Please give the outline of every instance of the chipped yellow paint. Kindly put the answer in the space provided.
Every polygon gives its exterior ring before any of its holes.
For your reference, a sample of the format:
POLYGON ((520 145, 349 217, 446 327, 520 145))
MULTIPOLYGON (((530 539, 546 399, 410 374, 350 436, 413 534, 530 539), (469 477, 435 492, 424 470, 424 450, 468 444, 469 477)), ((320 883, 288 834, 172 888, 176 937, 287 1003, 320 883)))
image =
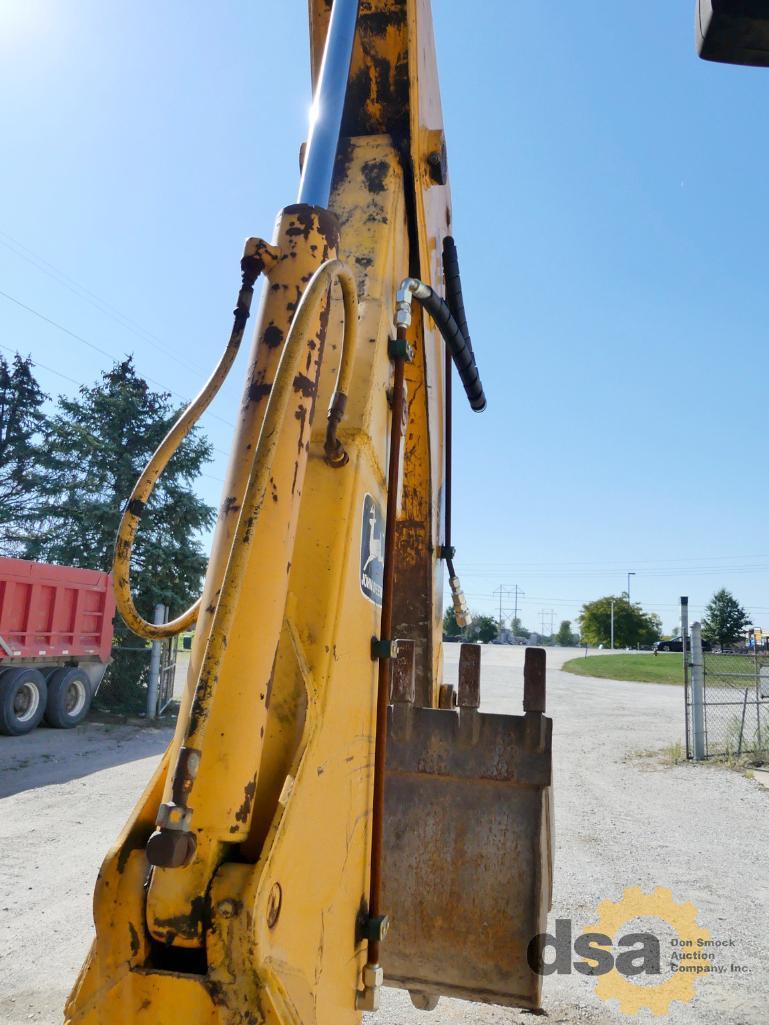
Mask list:
MULTIPOLYGON (((351 141, 346 175, 332 201, 342 227, 339 255, 358 270, 360 309, 358 343, 347 413, 339 434, 351 460, 343 470, 332 469, 323 461, 324 419, 319 415, 314 424, 290 566, 282 564, 288 592, 273 673, 264 682, 272 685, 263 741, 238 742, 229 753, 258 758, 252 807, 237 850, 223 845, 221 831, 240 821, 227 816, 215 793, 229 792, 234 760, 223 758, 239 727, 245 696, 229 694, 231 718, 222 717, 210 735, 218 757, 209 759, 193 804, 199 847, 211 867, 206 881, 203 858, 183 870, 154 870, 146 907, 141 886, 148 869, 143 849, 160 797, 160 774, 130 830, 132 850, 120 868, 126 845, 121 843, 106 861, 96 899, 97 939, 68 1009, 68 1022, 95 1025, 141 1022, 137 1010, 147 1000, 155 1021, 166 1022, 167 1004, 176 998, 175 976, 139 966, 153 960, 144 926, 149 921, 155 931, 205 918, 206 974, 179 987, 185 1023, 296 1022, 358 1022, 354 996, 365 959, 365 942, 355 940, 355 921, 367 898, 376 670, 370 656, 370 637, 377 632, 379 611, 360 588, 360 543, 364 495, 370 494, 384 506, 391 367, 387 352, 396 286, 408 269, 402 174, 399 159, 387 137, 351 141), (270 895, 277 882, 282 895, 276 923, 270 929, 270 895), (372 195, 367 181, 372 160, 379 166, 382 190, 372 195), (130 925, 141 938, 134 954, 130 925), (286 797, 286 778, 294 780, 286 797)), ((338 367, 342 319, 341 300, 332 295, 318 397, 321 410, 327 407, 338 367)), ((241 656, 253 665, 261 630, 261 599, 250 606, 250 654, 241 656)), ((216 700, 228 693, 223 669, 216 700)), ((184 962, 156 960, 180 971, 184 962)), ((252 703, 264 709, 257 689, 252 703)))
MULTIPOLYGON (((363 0, 351 79, 362 102, 349 104, 332 207, 340 228, 338 254, 357 275, 360 316, 352 386, 339 437, 351 459, 346 467, 334 470, 323 459, 324 416, 335 380, 342 337, 342 305, 335 291, 307 353, 307 395, 298 390, 296 413, 274 473, 275 492, 259 528, 228 647, 213 691, 201 765, 191 802, 198 845, 194 861, 186 869, 149 869, 144 850, 161 801, 170 799, 170 774, 190 712, 192 692, 184 697, 176 739, 121 838, 105 860, 95 898, 96 940, 67 1006, 68 1025, 300 1025, 356 1025, 362 1019, 354 1004, 367 949, 355 926, 368 897, 376 673, 370 654, 370 638, 378 634, 379 610, 360 590, 360 549, 364 496, 385 504, 391 365, 388 354, 397 284, 412 272, 440 287, 440 245, 450 226, 448 189, 428 179, 426 159, 440 125, 419 96, 438 87, 431 69, 432 39, 428 0, 363 0), (402 140, 410 137, 414 177, 404 178, 402 140), (416 211, 417 252, 410 248, 407 206, 416 211), (309 432, 308 408, 313 401, 319 411, 309 432)), ((399 555, 407 553, 420 587, 418 625, 409 624, 403 586, 395 599, 403 637, 420 633, 424 700, 434 704, 440 669, 441 566, 434 552, 441 540, 443 348, 431 324, 417 315, 410 335, 418 355, 407 376, 409 417, 400 510, 399 555)), ((191 688, 197 678, 270 386, 292 314, 312 271, 334 252, 329 225, 290 208, 281 217, 274 241, 283 257, 269 272, 190 662, 191 688)), ((329 7, 325 0, 310 0, 313 52, 317 59, 329 7)))

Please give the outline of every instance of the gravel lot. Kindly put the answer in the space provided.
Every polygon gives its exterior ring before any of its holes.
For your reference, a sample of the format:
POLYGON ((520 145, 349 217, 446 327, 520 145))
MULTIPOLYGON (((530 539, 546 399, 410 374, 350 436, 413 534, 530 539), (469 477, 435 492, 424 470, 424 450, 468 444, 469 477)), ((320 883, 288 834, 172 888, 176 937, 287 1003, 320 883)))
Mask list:
MULTIPOLYGON (((735 942, 717 961, 726 973, 698 982, 698 999, 690 1005, 673 1004, 664 1021, 697 1025, 769 1025, 769 975, 766 970, 769 897, 769 792, 753 781, 716 766, 668 765, 655 753, 683 737, 683 696, 679 688, 593 680, 561 673, 558 668, 575 651, 550 652, 549 709, 555 720, 556 770, 556 895, 552 918, 571 918, 575 934, 595 920, 597 905, 604 899, 618 900, 626 887, 669 887, 678 902, 692 901, 699 911, 698 922, 718 938, 735 942)), ((89 724, 68 733, 42 729, 25 738, 0 739, 0 1024, 31 1022, 60 1023, 62 1004, 91 941, 91 893, 100 860, 122 824, 170 736, 170 730, 89 724)), ((552 976, 545 981, 545 1008, 552 1022, 601 1024, 630 1021, 594 995, 595 981, 575 973, 552 976)), ((509 712, 520 710, 523 649, 488 647, 483 652, 484 709, 509 712)), ((519 1021, 519 1012, 443 999, 432 1020, 477 1025, 519 1021)), ((387 991, 379 1019, 389 1025, 414 1025, 428 1021, 401 992, 387 991)), ((447 680, 455 679, 457 646, 447 650, 447 680)), ((636 1020, 657 1022, 645 1010, 636 1020)))

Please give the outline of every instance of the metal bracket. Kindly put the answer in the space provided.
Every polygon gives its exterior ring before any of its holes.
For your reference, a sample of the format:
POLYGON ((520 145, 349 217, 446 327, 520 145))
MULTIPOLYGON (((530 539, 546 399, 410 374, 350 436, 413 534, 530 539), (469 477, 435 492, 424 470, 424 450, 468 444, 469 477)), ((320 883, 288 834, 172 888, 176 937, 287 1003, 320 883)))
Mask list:
POLYGON ((371 942, 383 942, 385 939, 389 930, 390 923, 388 915, 382 915, 371 918, 367 918, 363 925, 362 933, 364 938, 371 942))
POLYGON ((442 560, 453 560, 456 555, 456 551, 455 547, 451 546, 439 545, 437 549, 437 557, 442 560))
POLYGON ((405 339, 399 338, 389 340, 388 351, 390 359, 393 360, 400 358, 404 358, 407 363, 413 363, 415 356, 415 352, 414 347, 405 339))
POLYGON ((371 643, 371 657, 372 661, 376 661, 386 659, 395 659, 398 655, 398 644, 397 640, 380 639, 372 636, 371 643))

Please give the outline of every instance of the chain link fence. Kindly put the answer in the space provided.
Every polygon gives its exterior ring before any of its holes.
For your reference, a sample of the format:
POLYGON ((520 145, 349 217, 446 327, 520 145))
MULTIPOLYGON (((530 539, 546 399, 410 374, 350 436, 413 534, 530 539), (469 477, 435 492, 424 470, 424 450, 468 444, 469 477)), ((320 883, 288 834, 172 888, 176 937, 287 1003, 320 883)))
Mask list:
POLYGON ((693 645, 693 671, 691 684, 687 679, 686 703, 687 751, 690 757, 735 757, 769 750, 769 654, 756 651, 741 653, 699 652, 702 663, 701 685, 697 684, 695 671, 698 653, 693 645), (699 722, 702 738, 695 737, 699 722))

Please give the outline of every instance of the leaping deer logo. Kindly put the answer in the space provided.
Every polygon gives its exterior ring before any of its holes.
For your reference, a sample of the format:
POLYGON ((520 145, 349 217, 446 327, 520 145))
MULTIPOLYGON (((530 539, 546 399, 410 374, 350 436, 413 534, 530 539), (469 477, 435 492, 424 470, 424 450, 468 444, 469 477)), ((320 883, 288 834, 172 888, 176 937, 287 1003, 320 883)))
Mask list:
POLYGON ((370 525, 368 549, 369 553, 368 557, 363 567, 364 574, 371 563, 376 562, 383 563, 383 539, 380 532, 379 538, 375 536, 376 530, 376 512, 373 505, 370 510, 369 521, 370 525))

